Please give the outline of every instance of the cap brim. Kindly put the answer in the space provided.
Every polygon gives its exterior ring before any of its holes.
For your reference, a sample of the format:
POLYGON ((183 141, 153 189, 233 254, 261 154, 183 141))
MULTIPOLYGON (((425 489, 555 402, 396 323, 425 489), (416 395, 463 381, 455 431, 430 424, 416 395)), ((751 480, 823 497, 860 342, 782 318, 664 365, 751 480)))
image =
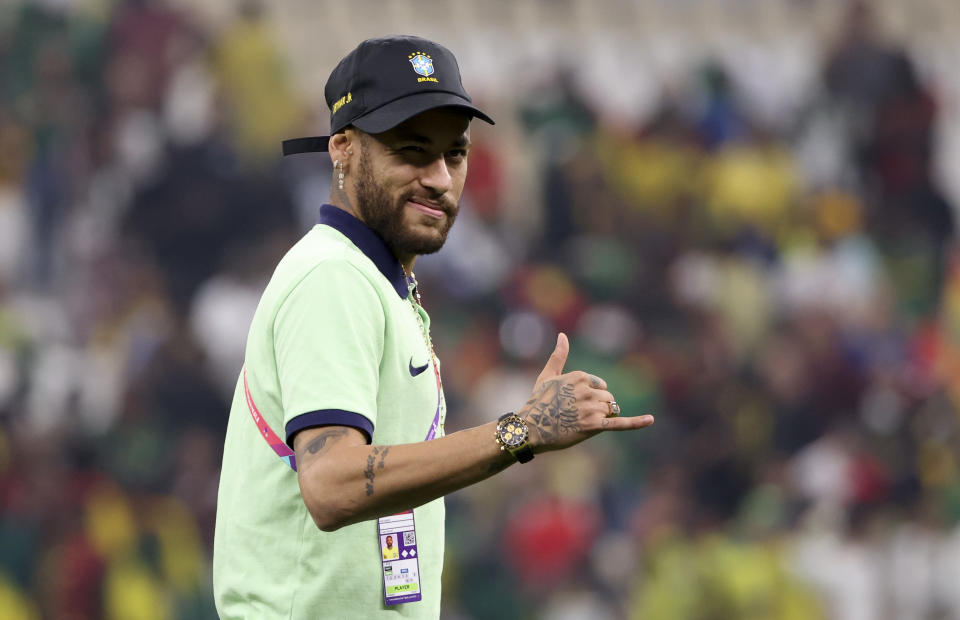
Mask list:
POLYGON ((328 152, 329 136, 316 136, 314 137, 308 137, 284 140, 282 143, 282 152, 284 156, 312 152, 328 152))
POLYGON ((496 123, 491 118, 462 97, 453 93, 441 92, 425 92, 412 95, 395 100, 352 120, 349 124, 354 126, 368 133, 375 134, 384 132, 421 113, 434 109, 445 107, 453 107, 461 109, 470 116, 478 118, 492 125, 496 123))
MULTIPOLYGON (((438 92, 426 92, 401 98, 384 105, 358 118, 351 120, 347 125, 352 125, 367 133, 375 134, 384 132, 421 113, 438 108, 453 107, 461 109, 468 115, 482 120, 492 125, 496 123, 491 118, 462 97, 452 93, 438 92)), ((282 144, 283 156, 312 152, 326 152, 329 148, 329 136, 317 136, 285 140, 282 144)))

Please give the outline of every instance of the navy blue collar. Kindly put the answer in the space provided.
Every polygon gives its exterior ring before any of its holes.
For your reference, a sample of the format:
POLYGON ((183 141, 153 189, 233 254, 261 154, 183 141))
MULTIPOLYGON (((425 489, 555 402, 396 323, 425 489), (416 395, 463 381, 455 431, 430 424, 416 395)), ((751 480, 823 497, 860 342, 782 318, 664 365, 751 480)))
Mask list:
POLYGON ((407 282, 407 277, 401 264, 380 236, 358 219, 346 211, 330 204, 323 204, 319 210, 318 223, 332 227, 344 235, 366 255, 376 266, 383 275, 392 285, 401 298, 406 298, 409 294, 407 282))

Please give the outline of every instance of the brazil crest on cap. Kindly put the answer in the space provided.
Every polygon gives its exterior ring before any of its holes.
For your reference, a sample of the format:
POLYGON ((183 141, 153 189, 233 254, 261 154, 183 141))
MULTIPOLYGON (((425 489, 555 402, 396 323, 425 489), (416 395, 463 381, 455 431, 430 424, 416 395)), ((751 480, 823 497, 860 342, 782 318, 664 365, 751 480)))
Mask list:
POLYGON ((416 52, 410 55, 409 58, 415 72, 424 77, 430 77, 434 72, 434 68, 432 59, 429 55, 422 52, 416 52))

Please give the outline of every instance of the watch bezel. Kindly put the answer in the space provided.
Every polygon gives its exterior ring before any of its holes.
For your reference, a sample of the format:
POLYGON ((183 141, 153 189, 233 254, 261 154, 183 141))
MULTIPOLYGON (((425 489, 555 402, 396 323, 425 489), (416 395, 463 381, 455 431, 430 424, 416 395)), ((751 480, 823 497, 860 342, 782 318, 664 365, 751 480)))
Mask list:
POLYGON ((529 429, 524 420, 515 414, 510 414, 498 420, 497 431, 497 438, 501 445, 509 449, 516 449, 522 447, 527 441, 529 437, 529 429), (508 426, 514 424, 514 429, 510 430, 508 426), (517 432, 518 429, 523 432, 517 432), (510 435, 509 439, 506 435, 510 435))
POLYGON ((499 417, 495 437, 502 451, 507 451, 521 463, 525 463, 533 458, 533 453, 529 442, 530 430, 525 420, 515 413, 511 412, 499 417), (516 427, 511 432, 508 427, 511 423, 516 427), (522 433, 517 433, 517 428, 522 429, 522 433), (510 439, 504 438, 507 434, 511 435, 510 439))

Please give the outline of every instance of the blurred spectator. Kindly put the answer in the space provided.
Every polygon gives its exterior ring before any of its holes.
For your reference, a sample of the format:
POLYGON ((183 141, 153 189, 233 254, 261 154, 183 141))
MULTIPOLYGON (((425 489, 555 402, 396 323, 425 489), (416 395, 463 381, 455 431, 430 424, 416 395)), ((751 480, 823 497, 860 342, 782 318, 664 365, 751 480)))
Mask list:
POLYGON ((273 161, 278 151, 277 137, 293 135, 304 120, 304 113, 291 85, 286 66, 271 36, 269 24, 263 17, 265 8, 261 0, 245 0, 239 4, 237 20, 221 36, 215 52, 214 68, 222 91, 220 97, 232 119, 238 150, 242 157, 258 163, 273 161))

